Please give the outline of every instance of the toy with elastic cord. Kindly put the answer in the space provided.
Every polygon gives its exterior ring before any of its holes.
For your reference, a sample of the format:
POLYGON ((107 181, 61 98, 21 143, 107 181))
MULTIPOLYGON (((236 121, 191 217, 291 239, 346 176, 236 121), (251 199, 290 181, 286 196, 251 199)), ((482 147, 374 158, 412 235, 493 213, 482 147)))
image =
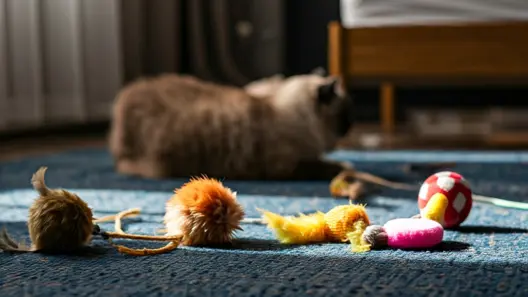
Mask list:
POLYGON ((137 208, 111 216, 95 219, 91 209, 78 195, 63 189, 52 189, 47 187, 45 180, 46 167, 41 167, 32 175, 31 184, 39 196, 33 202, 29 209, 27 226, 31 243, 27 245, 15 241, 10 236, 5 228, 0 233, 0 251, 14 253, 28 253, 32 252, 53 253, 69 253, 78 251, 88 246, 94 235, 102 235, 106 238, 121 238, 127 236, 110 232, 102 232, 97 224, 99 223, 136 215, 140 212, 137 208))
POLYGON ((418 207, 421 213, 414 217, 421 217, 437 221, 445 228, 455 228, 462 224, 468 217, 474 201, 482 202, 499 206, 504 207, 520 209, 528 209, 528 204, 500 199, 492 197, 487 197, 473 194, 469 184, 463 176, 455 172, 447 171, 443 171, 430 176, 425 180, 420 189, 418 196, 418 207))
MULTIPOLYGON (((175 190, 174 195, 165 203, 166 209, 164 220, 165 227, 162 231, 167 235, 159 236, 145 236, 149 238, 158 238, 163 241, 170 241, 165 246, 154 249, 133 249, 120 245, 116 246, 120 252, 130 255, 138 256, 153 255, 169 252, 181 246, 198 246, 226 244, 231 243, 235 230, 242 230, 240 224, 245 214, 243 209, 237 200, 236 193, 223 185, 219 180, 205 177, 193 178, 181 187, 175 190), (165 240, 170 237, 173 240, 165 240)), ((120 229, 120 218, 116 217, 115 233, 124 236, 137 236, 140 240, 142 235, 127 234, 120 229)))
POLYGON ((420 189, 418 196, 418 206, 420 210, 420 217, 430 219, 439 222, 445 228, 450 228, 458 226, 466 220, 471 210, 473 202, 472 192, 467 181, 458 173, 445 171, 435 174, 426 179, 420 189))
MULTIPOLYGON (((363 182, 356 180, 348 181, 346 177, 342 176, 338 176, 330 182, 329 190, 331 195, 335 197, 347 197, 351 200, 356 200, 365 194, 364 186, 363 182)), ((524 210, 528 210, 528 203, 517 202, 515 201, 471 193, 471 200, 477 202, 508 208, 524 210)), ((453 176, 460 176, 454 180, 461 180, 466 187, 470 187, 468 182, 460 174, 449 171, 443 171, 430 176, 421 187, 416 186, 416 190, 423 189, 425 183, 432 182, 432 179, 436 179, 441 175, 446 175, 453 174, 453 176)), ((412 189, 412 187, 408 187, 407 189, 412 189)))

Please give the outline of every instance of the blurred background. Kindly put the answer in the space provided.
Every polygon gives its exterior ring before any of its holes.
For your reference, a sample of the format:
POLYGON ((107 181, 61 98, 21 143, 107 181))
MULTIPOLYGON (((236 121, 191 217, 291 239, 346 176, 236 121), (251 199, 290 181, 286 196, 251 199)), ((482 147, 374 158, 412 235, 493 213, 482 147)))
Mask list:
MULTIPOLYGON (((290 75, 306 73, 318 67, 328 68, 328 26, 331 21, 343 22, 353 3, 357 9, 362 1, 317 0, 18 0, 0 0, 0 159, 30 151, 42 152, 60 147, 99 146, 105 143, 112 101, 119 88, 138 77, 168 72, 189 73, 208 80, 239 86, 259 78, 279 73, 290 75)), ((379 87, 349 87, 357 106, 357 124, 352 134, 343 141, 342 147, 359 149, 436 148, 520 149, 528 145, 528 124, 526 96, 528 89, 523 82, 514 86, 493 86, 484 84, 470 87, 399 87, 395 109, 396 132, 388 134, 381 131, 379 87)), ((402 1, 403 6, 394 10, 368 8, 362 15, 391 15, 410 7, 402 1)), ((520 11, 511 0, 512 11, 520 11)), ((428 13, 434 15, 435 3, 428 13)))

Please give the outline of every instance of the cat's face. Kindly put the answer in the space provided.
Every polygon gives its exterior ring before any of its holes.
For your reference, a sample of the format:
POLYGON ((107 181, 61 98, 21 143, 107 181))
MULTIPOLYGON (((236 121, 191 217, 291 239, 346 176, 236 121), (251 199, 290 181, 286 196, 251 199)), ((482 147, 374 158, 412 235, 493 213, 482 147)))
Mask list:
POLYGON ((279 75, 255 81, 247 85, 245 89, 250 95, 258 97, 266 97, 273 101, 275 105, 288 110, 301 108, 301 105, 309 109, 309 113, 313 113, 318 119, 325 137, 328 149, 333 148, 337 140, 345 136, 351 129, 354 123, 354 105, 353 100, 346 90, 345 84, 338 77, 326 76, 323 69, 317 69, 308 74, 291 76, 286 78, 279 75))
POLYGON ((319 85, 315 94, 316 110, 324 129, 329 142, 333 142, 332 139, 338 139, 346 136, 353 126, 354 122, 354 103, 352 98, 348 93, 345 86, 339 78, 327 77, 323 83, 319 85))

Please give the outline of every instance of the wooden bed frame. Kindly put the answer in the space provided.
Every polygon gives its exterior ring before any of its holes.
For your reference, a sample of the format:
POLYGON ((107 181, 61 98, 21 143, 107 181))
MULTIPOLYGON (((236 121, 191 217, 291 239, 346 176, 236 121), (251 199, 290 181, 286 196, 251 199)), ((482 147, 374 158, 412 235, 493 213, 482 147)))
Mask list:
POLYGON ((528 85, 528 22, 458 24, 454 25, 416 25, 366 28, 345 28, 338 22, 330 22, 328 30, 329 35, 328 46, 328 67, 330 74, 342 77, 349 86, 371 85, 380 88, 380 108, 381 128, 384 133, 392 133, 396 130, 395 111, 395 86, 472 85, 488 85, 497 84, 528 85))

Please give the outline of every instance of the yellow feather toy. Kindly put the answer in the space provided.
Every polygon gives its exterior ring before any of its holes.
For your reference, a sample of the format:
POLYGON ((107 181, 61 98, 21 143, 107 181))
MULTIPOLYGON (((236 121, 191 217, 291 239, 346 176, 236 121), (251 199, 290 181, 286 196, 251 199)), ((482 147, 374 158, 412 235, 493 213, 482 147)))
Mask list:
POLYGON ((260 210, 263 214, 263 219, 270 229, 274 230, 279 241, 284 244, 307 244, 327 241, 327 236, 325 228, 325 214, 321 212, 307 215, 301 214, 297 217, 290 216, 284 217, 268 211, 260 210))
POLYGON ((326 213, 318 212, 306 215, 301 213, 298 217, 290 216, 283 216, 264 210, 260 210, 263 216, 263 221, 270 229, 274 231, 279 241, 284 244, 311 244, 315 243, 348 242, 351 244, 352 251, 357 252, 370 251, 370 245, 363 238, 363 234, 366 228, 371 224, 364 206, 360 205, 349 204, 335 207, 326 213))

